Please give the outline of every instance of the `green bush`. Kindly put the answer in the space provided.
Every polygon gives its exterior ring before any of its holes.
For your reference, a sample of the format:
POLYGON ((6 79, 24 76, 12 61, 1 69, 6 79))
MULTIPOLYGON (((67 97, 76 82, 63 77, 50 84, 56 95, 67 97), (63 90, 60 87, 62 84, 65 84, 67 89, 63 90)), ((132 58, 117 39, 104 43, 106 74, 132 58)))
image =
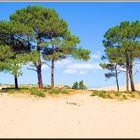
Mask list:
POLYGON ((51 90, 47 90, 48 94, 53 94, 53 90, 49 89, 51 90))
POLYGON ((101 92, 99 95, 99 97, 106 98, 109 96, 104 92, 101 92))
POLYGON ((94 90, 90 96, 99 96, 99 92, 100 91, 94 90))
POLYGON ((37 93, 38 96, 41 97, 45 97, 45 95, 43 91, 39 90, 37 93))
POLYGON ((125 95, 123 95, 123 99, 127 100, 127 96, 125 95))
POLYGON ((64 94, 68 94, 69 93, 68 90, 64 89, 61 89, 61 93, 64 94))
POLYGON ((32 88, 30 91, 31 96, 32 95, 36 95, 40 97, 45 97, 45 95, 43 91, 41 90, 35 89, 37 88, 32 88))
POLYGON ((115 96, 120 96, 123 95, 119 92, 115 92, 115 96))
POLYGON ((140 97, 140 91, 137 92, 140 97))
POLYGON ((58 89, 53 89, 55 90, 49 89, 51 90, 47 90, 48 94, 56 94, 60 93, 60 90, 58 89))
POLYGON ((58 89, 54 89, 53 92, 54 94, 58 94, 60 91, 58 89))
POLYGON ((133 98, 135 97, 135 94, 133 93, 132 92, 130 96, 133 98))

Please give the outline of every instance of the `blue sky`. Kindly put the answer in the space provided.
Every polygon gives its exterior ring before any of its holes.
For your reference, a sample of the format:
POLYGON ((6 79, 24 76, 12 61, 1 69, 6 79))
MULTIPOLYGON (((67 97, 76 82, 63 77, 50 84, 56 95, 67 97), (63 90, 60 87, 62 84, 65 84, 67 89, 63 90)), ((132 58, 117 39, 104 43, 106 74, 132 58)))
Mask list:
MULTIPOLYGON (((0 2, 0 20, 8 20, 10 14, 14 13, 17 9, 24 8, 29 5, 38 5, 50 8, 53 8, 59 13, 60 17, 64 19, 68 24, 72 34, 79 36, 81 41, 79 45, 80 46, 91 50, 91 60, 87 61, 88 62, 77 61, 70 58, 62 61, 56 62, 55 75, 55 84, 65 83, 71 85, 76 81, 83 80, 89 88, 99 87, 106 86, 115 85, 115 79, 106 80, 103 74, 107 71, 101 69, 98 64, 101 62, 101 57, 104 53, 104 48, 102 42, 104 33, 111 27, 118 25, 122 21, 126 20, 131 21, 140 20, 140 3, 138 2, 80 2, 0 2)), ((19 84, 26 84, 37 83, 37 76, 35 72, 28 70, 24 66, 23 73, 22 77, 19 77, 19 84)), ((43 76, 43 80, 44 84, 50 84, 50 70, 47 66, 43 66, 42 72, 43 76)), ((8 74, 0 73, 1 83, 6 84, 10 84, 14 83, 13 76, 8 74)), ((123 73, 119 78, 120 84, 124 84, 126 80, 123 73)), ((138 73, 135 77, 135 82, 140 81, 140 74, 138 73)))

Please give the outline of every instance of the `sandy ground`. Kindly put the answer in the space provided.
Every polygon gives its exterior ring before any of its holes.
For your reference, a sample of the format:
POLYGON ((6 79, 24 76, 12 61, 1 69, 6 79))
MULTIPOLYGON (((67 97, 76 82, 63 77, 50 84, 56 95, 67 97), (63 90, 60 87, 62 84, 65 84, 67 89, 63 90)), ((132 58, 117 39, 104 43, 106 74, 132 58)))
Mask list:
POLYGON ((117 100, 105 99, 97 97, 92 97, 88 95, 91 93, 87 93, 80 93, 73 95, 61 95, 58 97, 54 97, 38 98, 30 97, 23 95, 0 95, 0 138, 133 138, 140 137, 140 100, 136 99, 119 101, 117 100))
MULTIPOLYGON (((110 86, 108 87, 96 88, 94 89, 101 90, 107 90, 105 91, 111 90, 115 90, 116 91, 117 90, 116 86, 110 86)), ((135 82, 135 86, 136 90, 140 90, 140 82, 136 83, 135 82)), ((125 85, 121 85, 123 86, 120 86, 120 91, 125 91, 126 90, 126 86, 125 85)), ((129 86, 129 90, 131 90, 130 85, 129 86)))

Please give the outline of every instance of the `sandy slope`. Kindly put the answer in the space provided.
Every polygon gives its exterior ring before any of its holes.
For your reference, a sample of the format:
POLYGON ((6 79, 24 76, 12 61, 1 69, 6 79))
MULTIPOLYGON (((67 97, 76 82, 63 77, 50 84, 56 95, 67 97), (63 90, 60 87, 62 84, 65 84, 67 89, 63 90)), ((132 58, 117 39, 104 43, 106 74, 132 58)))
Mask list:
POLYGON ((87 137, 85 138, 93 137, 91 138, 102 137, 140 137, 140 120, 139 122, 140 116, 140 100, 132 99, 134 100, 120 101, 108 99, 104 99, 97 97, 90 97, 89 94, 79 93, 79 94, 68 96, 52 97, 48 97, 41 99, 34 98, 25 96, 20 96, 0 95, 0 138, 5 137, 18 137, 22 138, 33 137, 31 138, 44 137, 49 138, 51 137, 56 138, 54 137, 61 138, 70 138, 75 137, 82 138, 87 137))
MULTIPOLYGON (((116 87, 117 86, 110 86, 112 87, 108 87, 96 88, 94 89, 101 90, 108 90, 106 91, 111 90, 117 90, 116 87)), ((136 83, 135 82, 135 86, 136 90, 140 90, 140 82, 136 83)), ((124 85, 122 86, 120 86, 120 91, 125 91, 126 90, 126 86, 124 85)), ((129 84, 129 88, 130 90, 130 86, 129 84)))

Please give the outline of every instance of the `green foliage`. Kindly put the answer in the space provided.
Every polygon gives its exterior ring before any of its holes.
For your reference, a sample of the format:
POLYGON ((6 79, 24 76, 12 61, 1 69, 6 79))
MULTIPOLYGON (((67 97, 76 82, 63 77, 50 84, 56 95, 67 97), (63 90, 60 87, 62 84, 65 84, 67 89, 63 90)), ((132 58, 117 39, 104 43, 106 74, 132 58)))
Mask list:
POLYGON ((98 90, 94 90, 90 96, 98 96, 103 98, 107 98, 108 97, 108 93, 107 92, 103 90, 99 91, 98 90))
POLYGON ((98 90, 94 90, 90 96, 99 96, 100 92, 98 90))
POLYGON ((109 96, 105 93, 107 92, 101 92, 99 95, 99 97, 106 98, 109 96))
POLYGON ((123 99, 127 100, 128 99, 126 95, 123 95, 123 99))
POLYGON ((120 96, 123 95, 119 92, 115 92, 115 96, 120 96))
POLYGON ((11 48, 9 46, 5 45, 1 45, 0 48, 0 57, 1 55, 0 60, 0 71, 6 71, 10 69, 9 62, 9 61, 13 55, 12 51, 11 53, 11 48))
POLYGON ((130 97, 134 98, 136 96, 134 95, 136 94, 132 93, 131 92, 130 97))
POLYGON ((72 89, 83 89, 83 90, 87 89, 86 85, 84 85, 84 81, 82 80, 79 82, 77 82, 77 81, 73 84, 72 89))
MULTIPOLYGON (((117 26, 111 28, 105 33, 103 42, 105 49, 105 53, 107 57, 107 58, 111 64, 116 64, 123 67, 124 68, 126 68, 126 75, 129 74, 129 76, 131 84, 132 85, 134 85, 133 80, 133 76, 132 71, 133 67, 133 63, 136 58, 140 58, 139 52, 140 48, 140 40, 139 42, 140 34, 140 21, 136 21, 132 22, 131 22, 126 21, 122 22, 117 26)), ((135 90, 134 87, 135 86, 131 86, 131 90, 135 90)))
POLYGON ((82 79, 79 83, 79 89, 87 89, 87 88, 84 84, 83 80, 82 79))
POLYGON ((64 94, 68 94, 69 93, 68 90, 64 89, 61 89, 61 93, 64 94))
POLYGON ((68 94, 69 93, 68 90, 61 88, 63 89, 56 89, 52 90, 52 89, 47 90, 47 93, 50 94, 57 94, 61 93, 64 94, 68 94))
POLYGON ((41 90, 34 88, 33 87, 30 91, 31 95, 35 95, 41 97, 45 97, 45 93, 41 90))
POLYGON ((72 89, 79 89, 78 86, 78 82, 77 81, 73 84, 72 89))

